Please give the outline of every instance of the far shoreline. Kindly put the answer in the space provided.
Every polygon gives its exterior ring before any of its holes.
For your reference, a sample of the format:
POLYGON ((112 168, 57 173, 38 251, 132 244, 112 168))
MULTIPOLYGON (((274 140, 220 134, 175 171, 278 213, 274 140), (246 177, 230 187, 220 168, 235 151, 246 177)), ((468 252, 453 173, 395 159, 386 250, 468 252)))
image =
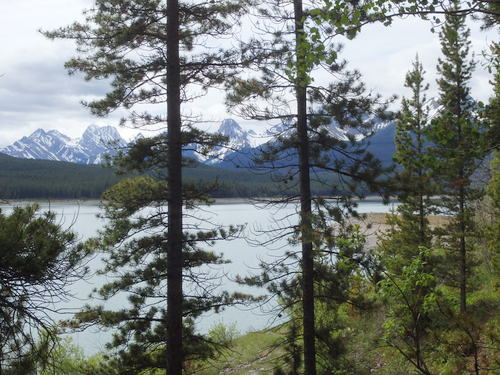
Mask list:
MULTIPOLYGON (((77 199, 55 198, 17 199, 6 199, 0 198, 0 207, 10 207, 20 205, 24 205, 32 203, 37 203, 43 206, 50 206, 51 204, 58 205, 71 205, 94 206, 99 206, 102 201, 98 199, 77 199)), ((223 197, 219 198, 214 198, 214 202, 209 205, 249 204, 262 203, 271 203, 274 201, 278 202, 283 198, 273 197, 254 197, 250 198, 236 197, 223 197)), ((363 199, 354 199, 358 202, 382 202, 383 198, 379 196, 368 196, 363 199)), ((395 201, 391 201, 392 204, 395 201)))

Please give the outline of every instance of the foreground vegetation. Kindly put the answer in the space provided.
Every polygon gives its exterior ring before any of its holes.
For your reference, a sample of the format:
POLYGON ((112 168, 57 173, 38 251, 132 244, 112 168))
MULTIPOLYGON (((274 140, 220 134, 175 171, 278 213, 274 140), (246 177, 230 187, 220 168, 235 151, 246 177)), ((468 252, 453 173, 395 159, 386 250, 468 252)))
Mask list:
MULTIPOLYGON (((416 370, 413 358, 419 349, 419 361, 425 361, 428 374, 453 374, 474 372, 475 361, 480 362, 479 374, 494 373, 498 367, 500 332, 497 312, 500 307, 498 288, 498 224, 500 208, 500 183, 498 168, 488 188, 488 195, 475 210, 474 222, 481 224, 481 230, 473 244, 474 271, 471 275, 474 280, 468 299, 469 307, 466 315, 460 313, 458 308, 458 288, 451 286, 446 271, 452 266, 444 249, 437 247, 430 253, 422 249, 420 257, 408 258, 398 244, 395 253, 393 246, 403 234, 397 228, 403 216, 379 215, 368 216, 378 225, 385 222, 384 232, 379 233, 379 245, 374 251, 370 264, 359 267, 347 258, 345 262, 338 263, 335 280, 349 296, 343 301, 334 298, 327 302, 316 303, 318 331, 318 365, 320 373, 393 375, 424 373, 416 370), (420 332, 417 345, 415 332, 420 332)), ((185 364, 187 373, 203 375, 286 374, 298 374, 302 366, 301 355, 300 327, 294 324, 294 310, 289 323, 270 329, 241 335, 235 326, 215 325, 206 337, 216 346, 211 359, 191 360, 185 364)), ((121 374, 114 351, 86 358, 81 348, 66 339, 38 341, 30 353, 25 353, 18 364, 3 365, 3 374, 15 374, 66 375, 121 374)), ((439 232, 450 223, 449 218, 431 217, 429 229, 439 232)), ((160 375, 162 371, 146 370, 137 373, 145 375, 160 375)), ((29 272, 18 268, 33 282, 29 272)), ((3 227, 7 229, 14 224, 15 216, 10 219, 12 225, 3 227)), ((496 159, 492 166, 497 168, 500 161, 496 159)), ((22 220, 29 222, 31 216, 22 220)), ((18 342, 23 348, 27 344, 18 342)))
MULTIPOLYGON (((498 311, 500 307, 498 288, 498 230, 500 206, 500 183, 498 169, 500 160, 496 159, 492 164, 496 171, 488 188, 488 195, 475 210, 474 222, 481 224, 481 230, 473 245, 474 269, 472 274, 474 283, 470 290, 468 314, 464 315, 459 312, 459 288, 450 286, 446 271, 452 266, 445 250, 437 247, 430 253, 422 249, 420 257, 409 258, 401 251, 392 252, 392 247, 404 233, 398 231, 401 215, 368 215, 377 228, 386 223, 378 234, 378 245, 374 250, 370 265, 359 267, 348 259, 337 264, 336 280, 349 296, 342 301, 333 297, 327 304, 323 301, 316 303, 318 332, 318 369, 320 373, 332 374, 387 375, 414 374, 457 374, 474 373, 475 361, 480 364, 478 374, 495 373, 500 357, 498 346, 500 339, 498 311), (420 363, 425 363, 426 372, 415 369, 416 362, 412 359, 418 353, 420 363), (418 346, 415 335, 419 331, 418 346)), ((192 359, 184 365, 186 373, 199 375, 300 374, 302 369, 300 327, 294 324, 294 313, 291 309, 289 323, 256 332, 240 333, 236 325, 216 324, 205 337, 217 346, 210 359, 192 359)), ((39 341, 35 350, 23 358, 19 366, 4 368, 3 374, 31 375, 36 367, 39 375, 66 375, 121 374, 114 351, 88 357, 68 337, 52 342, 39 341)), ((432 216, 428 228, 438 232, 450 224, 450 217, 432 216)), ((144 375, 161 375, 163 371, 150 369, 137 373, 144 375)))

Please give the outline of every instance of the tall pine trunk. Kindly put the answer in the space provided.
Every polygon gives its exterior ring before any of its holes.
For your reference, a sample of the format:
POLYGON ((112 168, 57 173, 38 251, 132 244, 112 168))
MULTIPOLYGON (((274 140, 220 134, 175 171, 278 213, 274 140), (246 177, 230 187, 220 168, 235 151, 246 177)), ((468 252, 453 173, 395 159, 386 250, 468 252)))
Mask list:
POLYGON ((460 312, 465 313, 467 309, 467 260, 466 233, 466 220, 465 205, 466 201, 465 194, 463 187, 461 187, 459 193, 459 208, 460 242, 460 312))
POLYGON ((168 161, 168 223, 167 246, 167 282, 167 371, 167 375, 182 375, 183 352, 182 331, 182 305, 183 301, 182 280, 183 255, 182 248, 182 161, 181 147, 180 80, 179 37, 179 8, 177 0, 167 0, 167 107, 168 151, 167 155, 168 161))
MULTIPOLYGON (((425 172, 424 167, 420 166, 417 173, 418 177, 418 206, 419 228, 419 241, 421 246, 426 246, 427 242, 426 233, 427 228, 426 221, 426 212, 424 200, 425 198, 425 187, 422 180, 425 172)), ((422 103, 420 103, 421 96, 420 85, 417 89, 416 98, 416 102, 418 107, 417 112, 417 116, 418 120, 417 125, 417 145, 416 154, 420 156, 424 153, 423 141, 422 136, 422 103)))
POLYGON ((304 50, 301 45, 304 33, 302 0, 294 0, 295 36, 297 63, 296 89, 297 111, 297 127, 298 143, 300 190, 300 222, 302 253, 302 291, 303 325, 304 365, 305 375, 316 375, 315 344, 314 288, 314 270, 313 251, 311 235, 313 230, 311 221, 312 213, 309 161, 309 144, 307 126, 307 96, 306 85, 307 79, 304 66, 305 62, 304 50))
MULTIPOLYGON (((466 203, 466 198, 464 186, 465 168, 463 155, 461 151, 460 153, 458 171, 458 181, 459 185, 458 194, 458 200, 459 206, 458 215, 460 231, 459 233, 460 261, 460 312, 465 314, 466 310, 467 293, 466 291, 467 285, 467 259, 466 234, 467 220, 465 211, 466 203)), ((461 104, 464 99, 457 95, 455 113, 457 120, 457 143, 459 148, 463 148, 462 129, 462 125, 459 119, 463 116, 461 104)), ((460 87, 464 84, 459 77, 455 82, 456 87, 460 87)))
MULTIPOLYGON (((459 209, 458 213, 460 230, 459 236, 460 250, 460 312, 465 314, 466 310, 467 292, 466 294, 467 280, 467 254, 465 233, 466 231, 466 221, 465 210, 466 200, 464 188, 464 168, 465 168, 462 155, 460 155, 460 162, 458 174, 459 178, 459 191, 458 193, 459 209)), ((458 128, 457 130, 459 147, 462 147, 462 126, 458 120, 457 123, 458 128)), ((458 119, 462 116, 462 108, 457 104, 456 113, 458 119)), ((459 86, 463 83, 459 80, 455 83, 459 86)), ((460 98, 457 98, 457 103, 461 103, 460 98)))

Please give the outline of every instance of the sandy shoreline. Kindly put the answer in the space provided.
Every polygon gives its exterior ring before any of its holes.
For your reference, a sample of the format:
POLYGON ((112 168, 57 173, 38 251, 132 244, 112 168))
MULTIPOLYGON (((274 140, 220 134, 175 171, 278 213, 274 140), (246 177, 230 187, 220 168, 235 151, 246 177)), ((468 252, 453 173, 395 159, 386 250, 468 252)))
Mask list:
MULTIPOLYGON (((353 222, 359 224, 361 233, 365 235, 366 241, 366 249, 373 249, 377 244, 378 238, 390 229, 392 227, 387 224, 387 217, 390 213, 365 213, 366 216, 364 220, 355 219, 353 222)), ((431 227, 443 226, 449 222, 449 217, 439 215, 427 216, 431 227)))

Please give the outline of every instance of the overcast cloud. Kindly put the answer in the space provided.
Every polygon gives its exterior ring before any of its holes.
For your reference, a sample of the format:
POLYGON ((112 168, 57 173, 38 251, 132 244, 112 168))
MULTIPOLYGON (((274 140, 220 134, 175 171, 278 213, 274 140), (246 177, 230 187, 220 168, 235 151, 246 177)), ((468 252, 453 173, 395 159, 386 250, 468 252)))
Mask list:
MULTIPOLYGON (((69 24, 81 17, 82 10, 91 6, 92 0, 0 0, 0 42, 3 48, 0 60, 0 104, 0 147, 6 146, 39 128, 56 129, 72 137, 78 137, 89 124, 107 125, 117 125, 123 112, 114 114, 104 119, 93 117, 79 102, 103 95, 107 90, 106 82, 87 82, 80 76, 69 76, 62 65, 73 55, 74 47, 70 41, 49 41, 36 30, 42 29, 49 30, 69 24)), ((355 41, 345 41, 344 57, 348 60, 350 68, 358 68, 364 76, 368 87, 387 96, 393 94, 404 95, 403 79, 417 52, 427 72, 427 78, 431 86, 430 96, 436 95, 435 68, 440 51, 437 35, 430 32, 430 24, 415 20, 403 20, 388 28, 379 25, 366 27, 355 41)), ((205 119, 217 122, 229 116, 224 109, 222 92, 211 92, 208 96, 195 103, 188 111, 203 113, 205 119)), ((476 99, 486 100, 491 91, 488 81, 490 77, 479 63, 472 83, 473 93, 476 99)), ((486 34, 478 31, 479 25, 471 22, 473 47, 479 60, 481 51, 495 36, 494 31, 486 34)), ((131 130, 119 129, 125 137, 131 137, 136 133, 131 130)), ((256 123, 241 121, 247 127, 260 128, 256 123)))

